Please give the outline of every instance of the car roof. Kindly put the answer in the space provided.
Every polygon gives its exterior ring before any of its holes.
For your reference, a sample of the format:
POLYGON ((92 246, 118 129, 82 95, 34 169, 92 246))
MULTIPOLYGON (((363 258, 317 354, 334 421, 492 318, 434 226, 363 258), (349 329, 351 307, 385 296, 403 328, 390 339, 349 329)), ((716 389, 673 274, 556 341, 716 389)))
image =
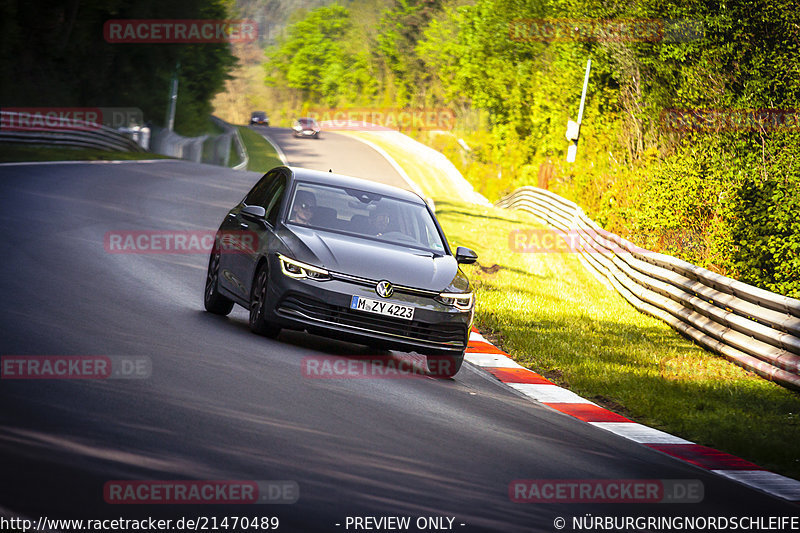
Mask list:
POLYGON ((424 200, 418 195, 411 191, 397 187, 365 179, 328 172, 323 172, 306 168, 287 166, 296 181, 300 181, 321 184, 326 184, 350 188, 354 188, 368 192, 373 192, 384 196, 388 196, 420 204, 425 204, 424 200))

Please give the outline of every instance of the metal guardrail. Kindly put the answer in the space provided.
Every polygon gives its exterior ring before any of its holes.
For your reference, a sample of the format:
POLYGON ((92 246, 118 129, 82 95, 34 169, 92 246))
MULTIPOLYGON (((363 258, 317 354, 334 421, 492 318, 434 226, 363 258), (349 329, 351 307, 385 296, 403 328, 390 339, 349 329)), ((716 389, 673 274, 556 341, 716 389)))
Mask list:
POLYGON ((7 111, 0 111, 0 142, 54 145, 132 152, 141 152, 146 151, 129 136, 111 128, 91 122, 74 119, 67 119, 63 118, 47 124, 32 124, 20 120, 22 113, 7 111))
POLYGON ((144 152, 148 150, 140 144, 145 144, 152 152, 192 161, 228 166, 232 142, 235 148, 239 163, 232 167, 237 170, 246 168, 249 160, 245 147, 237 128, 215 117, 210 117, 226 132, 217 136, 184 137, 165 129, 153 128, 152 135, 149 128, 126 128, 122 131, 92 122, 66 117, 47 117, 37 121, 32 120, 30 116, 16 111, 0 111, 0 142, 5 142, 86 148, 132 152, 144 152))
POLYGON ((246 169, 249 159, 245 148, 237 127, 232 125, 217 117, 213 116, 210 119, 225 131, 225 133, 217 137, 214 149, 215 156, 219 162, 215 163, 224 166, 229 166, 229 161, 231 142, 234 146, 239 160, 238 164, 231 168, 238 170, 246 169))
POLYGON ((534 214, 548 225, 565 234, 567 243, 579 254, 583 263, 598 276, 602 276, 630 303, 639 310, 663 320, 683 334, 709 350, 719 353, 739 365, 781 385, 800 390, 800 300, 776 294, 715 273, 673 257, 643 249, 616 235, 604 230, 586 215, 578 205, 546 190, 533 187, 522 187, 495 203, 497 207, 520 209, 534 214))
POLYGON ((211 120, 225 132, 214 136, 204 135, 196 137, 184 137, 164 128, 156 128, 152 136, 151 150, 156 153, 190 161, 228 167, 232 142, 235 148, 239 162, 231 168, 238 170, 245 169, 249 160, 245 147, 236 127, 212 115, 211 120))
POLYGON ((236 146, 237 153, 239 156, 240 163, 232 167, 233 169, 238 170, 246 170, 249 163, 249 157, 243 141, 240 134, 238 128, 234 128, 235 137, 234 138, 234 142, 236 146))
POLYGON ((154 128, 150 144, 150 150, 161 155, 197 162, 201 162, 203 154, 203 144, 208 136, 205 135, 197 137, 184 137, 165 128, 154 128))

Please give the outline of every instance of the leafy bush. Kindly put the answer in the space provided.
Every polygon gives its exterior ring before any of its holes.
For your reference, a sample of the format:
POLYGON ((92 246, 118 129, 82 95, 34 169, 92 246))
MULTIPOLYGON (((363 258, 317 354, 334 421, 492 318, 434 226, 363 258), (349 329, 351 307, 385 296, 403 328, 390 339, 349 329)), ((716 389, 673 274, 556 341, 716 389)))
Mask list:
POLYGON ((800 5, 773 0, 745 0, 723 6, 706 2, 667 4, 654 0, 638 0, 624 5, 592 0, 577 3, 564 0, 385 0, 364 13, 368 5, 358 1, 359 15, 338 5, 311 11, 306 19, 295 24, 284 43, 269 53, 270 84, 296 89, 299 100, 347 105, 446 106, 455 109, 460 118, 453 136, 420 137, 447 155, 476 189, 492 201, 522 185, 536 185, 542 173, 550 176, 550 189, 579 203, 597 222, 643 246, 673 255, 779 293, 797 295, 800 290, 798 255, 799 124, 782 128, 695 124, 674 126, 669 111, 796 109, 800 100, 800 43, 797 31, 800 5), (519 20, 546 21, 561 19, 597 21, 656 20, 661 26, 656 38, 544 40, 514 33, 519 20), (577 162, 564 163, 568 143, 564 137, 567 119, 577 117, 586 60, 593 58, 577 162), (327 45, 300 38, 305 23, 330 40, 327 45), (376 21, 369 28, 356 22, 361 19, 376 21), (459 137, 470 146, 469 152, 458 144, 459 137), (339 50, 359 50, 356 54, 341 54, 339 50))

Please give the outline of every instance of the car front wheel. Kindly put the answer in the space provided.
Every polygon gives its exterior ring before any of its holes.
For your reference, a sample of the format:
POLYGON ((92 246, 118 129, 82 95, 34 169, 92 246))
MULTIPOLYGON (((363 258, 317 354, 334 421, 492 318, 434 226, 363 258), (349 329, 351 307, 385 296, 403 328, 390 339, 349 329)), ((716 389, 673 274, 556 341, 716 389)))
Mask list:
POLYGON ((251 297, 250 306, 249 324, 251 331, 260 335, 271 337, 275 337, 281 329, 265 320, 265 311, 268 282, 268 271, 265 265, 261 266, 256 275, 251 297))
POLYGON ((219 275, 220 255, 218 244, 216 244, 210 255, 204 294, 204 306, 207 311, 216 314, 224 316, 229 314, 233 308, 234 302, 219 293, 218 286, 219 275))

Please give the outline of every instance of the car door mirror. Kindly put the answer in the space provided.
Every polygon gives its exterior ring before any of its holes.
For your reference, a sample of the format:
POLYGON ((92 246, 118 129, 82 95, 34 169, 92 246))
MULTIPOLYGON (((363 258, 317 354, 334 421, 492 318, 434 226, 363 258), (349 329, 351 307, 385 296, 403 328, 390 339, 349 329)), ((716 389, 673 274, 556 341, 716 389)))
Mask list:
POLYGON ((476 253, 472 250, 466 247, 458 246, 456 252, 456 257, 457 263, 462 264, 471 264, 475 262, 478 257, 476 253))
POLYGON ((263 220, 266 214, 266 210, 263 206, 253 205, 248 205, 241 209, 241 214, 247 218, 256 219, 261 219, 263 220))

